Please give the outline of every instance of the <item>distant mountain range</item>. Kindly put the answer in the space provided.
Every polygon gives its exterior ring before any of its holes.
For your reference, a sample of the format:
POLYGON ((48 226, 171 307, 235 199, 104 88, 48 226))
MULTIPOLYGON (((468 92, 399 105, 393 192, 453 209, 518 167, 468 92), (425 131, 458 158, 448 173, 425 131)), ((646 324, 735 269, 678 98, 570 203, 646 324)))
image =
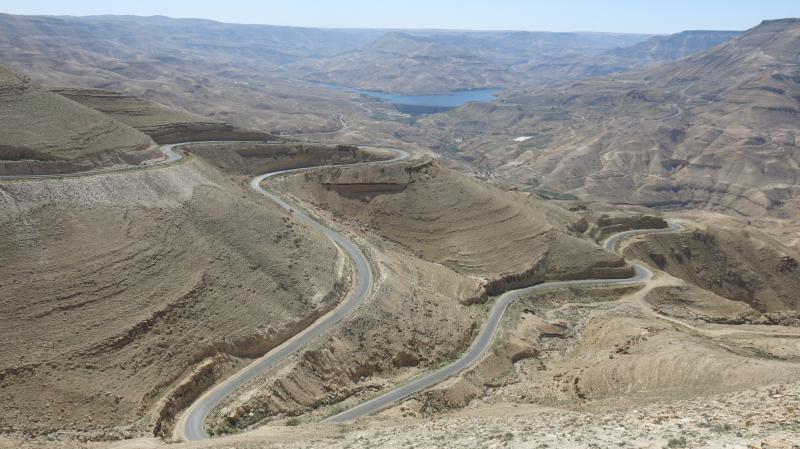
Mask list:
POLYGON ((669 36, 655 36, 591 33, 499 32, 493 33, 461 32, 422 35, 404 32, 390 32, 359 48, 328 58, 300 62, 292 66, 300 72, 300 76, 328 83, 349 85, 372 90, 412 93, 431 93, 460 89, 518 86, 533 83, 551 83, 627 71, 660 62, 676 60, 704 50, 737 36, 739 32, 715 31, 690 31, 669 36))
POLYGON ((644 62, 653 61, 671 61, 681 59, 703 51, 720 44, 731 40, 741 35, 741 31, 684 31, 676 34, 664 36, 654 36, 642 42, 626 47, 620 47, 607 52, 605 54, 644 62))
POLYGON ((95 88, 116 88, 117 82, 153 80, 178 71, 193 75, 248 81, 248 74, 259 73, 306 79, 366 89, 412 93, 426 93, 487 87, 506 87, 535 82, 575 79, 622 71, 659 61, 677 59, 735 37, 735 32, 690 32, 672 37, 611 33, 494 32, 421 30, 326 29, 230 24, 198 19, 173 19, 164 17, 110 16, 69 17, 0 15, 0 55, 5 64, 27 72, 39 81, 95 88))
MULTIPOLYGON (((669 208, 697 207, 744 215, 796 216, 800 210, 800 155, 798 123, 800 116, 800 18, 768 21, 709 50, 641 72, 508 93, 503 100, 493 105, 472 105, 436 118, 438 129, 459 130, 460 138, 474 130, 482 130, 462 145, 463 155, 479 166, 489 166, 499 176, 536 189, 669 208), (524 142, 513 142, 513 136, 534 136, 524 142)), ((673 54, 659 49, 665 39, 657 39, 628 50, 639 55, 643 49, 651 49, 654 54, 673 54)), ((689 34, 669 40, 689 49, 694 38, 689 34)))
MULTIPOLYGON (((458 144, 464 157, 509 179, 534 185, 539 190, 597 195, 621 201, 667 206, 701 203, 748 213, 781 209, 794 195, 796 157, 794 144, 800 80, 796 20, 769 21, 743 34, 731 31, 689 31, 669 36, 581 33, 354 30, 329 30, 225 24, 212 21, 129 16, 51 17, 0 15, 0 55, 4 63, 47 85, 118 90, 130 96, 150 98, 205 116, 211 124, 221 121, 264 130, 339 130, 344 124, 339 114, 364 114, 345 92, 332 92, 303 80, 314 80, 374 89, 413 92, 505 86, 503 100, 494 105, 474 105, 429 119, 437 123, 411 139, 439 147, 458 144), (533 137, 522 142, 497 141, 496 134, 533 137)), ((395 137, 408 132, 393 130, 395 137)))

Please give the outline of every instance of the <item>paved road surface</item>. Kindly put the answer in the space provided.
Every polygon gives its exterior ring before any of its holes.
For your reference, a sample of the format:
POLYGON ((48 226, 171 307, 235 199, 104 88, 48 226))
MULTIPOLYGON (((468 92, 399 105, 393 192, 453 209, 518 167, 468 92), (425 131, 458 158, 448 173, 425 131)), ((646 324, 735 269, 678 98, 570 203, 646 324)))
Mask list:
MULTIPOLYGON (((334 325, 351 314, 365 298, 373 283, 373 273, 365 256, 357 246, 335 231, 316 221, 276 195, 264 189, 261 185, 262 181, 268 178, 284 174, 299 172, 319 167, 308 167, 272 172, 255 177, 250 184, 251 188, 264 195, 291 213, 294 218, 320 231, 330 239, 350 257, 354 265, 356 280, 355 288, 349 293, 347 298, 332 311, 320 318, 305 329, 207 392, 196 401, 184 412, 176 425, 175 436, 189 440, 196 440, 209 438, 204 428, 204 422, 209 412, 235 390, 296 352, 330 329, 334 325)), ((0 176, 0 179, 57 179, 131 172, 139 170, 145 167, 124 167, 54 175, 0 176)), ((148 168, 168 166, 183 160, 186 156, 175 151, 178 147, 204 143, 264 143, 243 141, 199 141, 160 145, 160 150, 165 155, 165 160, 150 164, 148 168)), ((391 160, 359 163, 363 165, 382 164, 406 159, 410 156, 409 152, 393 148, 375 147, 393 152, 396 156, 391 160)))
MULTIPOLYGON (((301 212, 277 195, 266 190, 261 185, 262 181, 268 178, 289 173, 295 173, 318 167, 310 167, 278 171, 260 175, 252 179, 250 183, 251 188, 264 195, 285 209, 290 211, 294 218, 320 231, 342 249, 353 261, 357 281, 355 287, 340 305, 283 344, 277 347, 208 391, 191 405, 181 416, 176 426, 174 435, 185 440, 197 440, 209 438, 204 428, 204 422, 208 414, 229 395, 246 383, 274 366, 301 349, 326 332, 337 323, 352 314, 365 298, 373 283, 373 274, 367 259, 358 247, 343 236, 301 212)), ((379 164, 401 160, 408 158, 410 153, 396 149, 388 149, 397 154, 395 158, 387 161, 367 162, 361 164, 379 164)))
MULTIPOLYGON (((187 440, 197 440, 209 438, 204 428, 204 422, 208 414, 229 395, 246 383, 274 366, 301 349, 352 313, 365 298, 373 282, 373 274, 366 258, 359 248, 340 234, 306 215, 278 196, 264 189, 261 184, 265 179, 279 175, 304 171, 316 167, 310 167, 272 172, 254 177, 250 184, 251 188, 264 195, 291 213, 295 218, 320 231, 342 249, 353 261, 357 278, 356 286, 339 306, 290 339, 205 393, 184 412, 176 425, 175 436, 187 440)), ((550 282, 506 292, 497 298, 479 334, 465 354, 453 363, 415 379, 406 384, 329 418, 329 422, 344 422, 364 416, 387 407, 403 399, 430 387, 455 374, 473 365, 482 358, 491 345, 506 309, 513 301, 537 291, 576 286, 629 285, 647 281, 652 275, 649 269, 637 263, 632 263, 636 275, 628 279, 593 279, 550 282)), ((680 232, 683 226, 671 222, 669 228, 652 230, 636 230, 621 232, 608 238, 603 247, 614 253, 622 240, 631 236, 652 233, 680 232)), ((12 178, 60 178, 130 171, 126 168, 104 170, 64 175, 45 175, 21 176, 12 178)), ((161 150, 167 159, 159 165, 171 164, 184 158, 173 149, 180 146, 201 142, 162 145, 161 150)), ((389 161, 369 162, 362 164, 378 164, 406 159, 410 155, 403 150, 391 149, 397 156, 389 161)))
POLYGON ((670 221, 668 228, 656 229, 638 229, 626 231, 614 234, 607 238, 603 245, 605 250, 614 253, 618 251, 618 247, 621 241, 636 235, 652 234, 671 233, 683 231, 683 226, 676 222, 670 221))
MULTIPOLYGON (((622 286, 645 282, 652 277, 652 273, 646 266, 636 263, 631 263, 636 273, 633 277, 626 279, 593 279, 549 282, 530 287, 508 291, 497 298, 478 336, 466 352, 455 362, 413 380, 408 383, 333 416, 325 421, 338 423, 354 420, 385 408, 434 385, 472 366, 479 361, 491 346, 505 312, 510 304, 516 300, 537 291, 579 286, 598 286, 609 285, 622 286)), ((631 236, 652 233, 680 232, 683 227, 676 223, 670 223, 670 227, 665 229, 637 230, 627 231, 612 235, 604 244, 605 249, 614 253, 621 240, 631 236)))

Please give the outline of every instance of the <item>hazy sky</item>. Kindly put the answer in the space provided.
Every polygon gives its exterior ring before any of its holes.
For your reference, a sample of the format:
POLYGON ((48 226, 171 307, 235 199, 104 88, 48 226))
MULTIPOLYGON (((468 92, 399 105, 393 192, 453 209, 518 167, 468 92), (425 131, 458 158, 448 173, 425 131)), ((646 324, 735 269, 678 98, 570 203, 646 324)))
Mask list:
POLYGON ((0 11, 15 14, 81 15, 111 14, 158 15, 205 18, 228 22, 323 27, 419 28, 493 29, 560 31, 609 31, 647 33, 670 33, 690 29, 747 29, 766 19, 800 16, 800 0, 497 0, 339 0, 321 1, 299 0, 226 1, 152 0, 120 1, 98 0, 5 0, 0 11))

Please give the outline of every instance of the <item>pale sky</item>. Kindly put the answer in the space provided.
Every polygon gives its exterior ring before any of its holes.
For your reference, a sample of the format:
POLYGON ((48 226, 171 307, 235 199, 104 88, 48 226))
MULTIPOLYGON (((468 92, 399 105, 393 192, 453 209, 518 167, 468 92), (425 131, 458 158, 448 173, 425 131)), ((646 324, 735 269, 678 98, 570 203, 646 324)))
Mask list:
POLYGON ((325 1, 295 0, 227 1, 151 0, 121 1, 97 0, 6 0, 0 7, 0 12, 15 14, 60 15, 88 15, 109 14, 156 15, 185 18, 204 18, 227 22, 318 27, 353 28, 420 28, 561 31, 596 31, 665 34, 691 29, 720 29, 743 30, 756 25, 763 19, 800 17, 800 0, 593 0, 483 0, 347 0, 325 1))

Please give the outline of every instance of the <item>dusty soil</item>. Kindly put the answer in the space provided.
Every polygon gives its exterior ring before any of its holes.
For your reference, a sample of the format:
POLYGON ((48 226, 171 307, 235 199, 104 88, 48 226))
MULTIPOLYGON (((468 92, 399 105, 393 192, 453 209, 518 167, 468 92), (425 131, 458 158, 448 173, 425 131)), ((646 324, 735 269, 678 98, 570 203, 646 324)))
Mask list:
MULTIPOLYGON (((582 409, 590 409, 609 404, 632 406, 654 400, 663 400, 756 387, 767 383, 792 381, 798 367, 796 357, 775 358, 765 353, 753 354, 745 344, 705 329, 705 322, 689 320, 687 324, 665 320, 653 313, 647 305, 655 295, 676 294, 675 289, 662 279, 653 282, 657 285, 624 295, 618 300, 598 302, 594 291, 572 291, 553 293, 560 300, 536 299, 518 304, 519 314, 511 314, 507 338, 528 343, 509 350, 496 352, 496 356, 510 361, 525 348, 530 354, 506 372, 497 372, 498 361, 487 360, 485 369, 493 378, 477 370, 472 381, 490 383, 488 402, 499 400, 522 403, 561 404, 582 409)), ((709 314, 715 310, 726 310, 715 297, 706 301, 691 292, 687 295, 709 314)), ((788 340, 768 335, 751 334, 765 345, 782 348, 788 340)), ((800 334, 799 329, 774 326, 770 331, 800 334)), ((740 329, 732 326, 725 329, 740 329)))
POLYGON ((797 403, 800 398, 800 384, 790 383, 765 386, 745 391, 646 404, 635 408, 607 408, 596 411, 578 411, 524 404, 500 404, 492 406, 480 406, 430 419, 394 416, 389 419, 375 419, 348 425, 301 424, 295 427, 277 423, 246 435, 227 437, 209 441, 165 446, 161 441, 144 439, 113 443, 44 442, 35 444, 11 438, 0 439, 0 448, 7 449, 101 449, 149 449, 172 447, 179 449, 350 448, 382 447, 389 448, 421 447, 426 448, 568 448, 573 449, 596 448, 669 448, 796 449, 800 443, 800 420, 797 403))
POLYGON ((159 159, 161 155, 158 149, 147 135, 117 120, 44 89, 23 75, 0 68, 0 175, 41 174, 79 171, 116 165, 135 165, 143 161, 159 159))
POLYGON ((311 173, 286 179, 282 187, 304 201, 326 210, 358 227, 365 226, 371 231, 402 246, 410 253, 428 261, 444 265, 464 275, 482 278, 486 292, 497 293, 514 286, 531 285, 549 279, 587 277, 590 272, 625 278, 631 274, 618 258, 607 254, 595 245, 569 234, 580 217, 528 194, 504 191, 496 187, 459 174, 430 160, 379 169, 352 167, 311 173))
MULTIPOLYGON (((0 400, 4 405, 0 425, 4 432, 23 432, 30 435, 47 434, 57 429, 95 438, 145 434, 170 423, 170 414, 197 394, 199 389, 243 363, 241 359, 260 355, 336 304, 349 285, 349 266, 337 248, 320 235, 295 222, 279 207, 249 190, 247 176, 222 172, 199 157, 184 164, 161 169, 59 180, 0 182, 0 229, 5 237, 0 245, 5 262, 0 268, 0 306, 5 311, 0 319, 4 344, 0 354, 0 400), (196 384, 179 385, 195 369, 196 384)), ((336 156, 340 162, 353 153, 336 156)))
POLYGON ((171 143, 191 141, 214 140, 268 140, 272 138, 268 133, 235 129, 231 124, 187 112, 176 107, 169 107, 148 99, 127 95, 112 91, 96 89, 64 88, 55 88, 51 91, 91 108, 97 110, 150 136, 158 143, 171 143))
POLYGON ((282 417, 311 413, 314 417, 329 414, 454 357, 469 345, 486 309, 483 305, 470 305, 485 299, 488 292, 554 277, 583 277, 589 269, 609 275, 628 276, 626 268, 614 268, 617 260, 586 241, 560 231, 579 218, 567 211, 541 203, 533 198, 487 186, 425 160, 375 167, 334 167, 276 179, 269 184, 289 192, 330 223, 355 232, 351 234, 372 256, 379 279, 371 301, 349 322, 311 350, 258 379, 220 409, 208 428, 218 434, 282 417), (496 235, 510 236, 516 246, 509 245, 496 235), (577 257, 552 257, 575 253, 577 257))
POLYGON ((647 261, 673 275, 726 298, 744 302, 762 312, 800 311, 800 253, 758 230, 715 227, 702 227, 687 233, 654 235, 627 247, 626 254, 647 261))
POLYGON ((266 427, 246 436, 223 439, 217 442, 182 444, 178 448, 226 448, 241 449, 282 447, 357 448, 377 447, 386 448, 473 448, 477 447, 496 448, 674 448, 793 449, 800 445, 800 418, 796 402, 800 397, 800 386, 796 383, 765 386, 746 391, 705 396, 701 399, 690 398, 666 402, 643 404, 634 408, 607 408, 596 411, 578 411, 524 404, 500 404, 492 406, 481 406, 431 419, 391 417, 342 426, 306 424, 295 427, 280 425, 266 427))

